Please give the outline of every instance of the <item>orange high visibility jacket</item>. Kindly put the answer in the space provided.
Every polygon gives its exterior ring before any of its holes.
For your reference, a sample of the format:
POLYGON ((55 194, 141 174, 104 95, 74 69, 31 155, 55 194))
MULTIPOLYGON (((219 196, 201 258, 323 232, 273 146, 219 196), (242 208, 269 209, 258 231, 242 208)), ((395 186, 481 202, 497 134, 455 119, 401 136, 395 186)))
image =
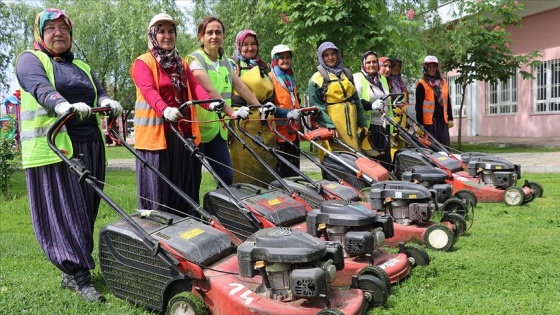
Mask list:
MULTIPOLYGON (((167 148, 165 136, 164 119, 158 116, 155 110, 146 102, 139 89, 137 87, 136 92, 136 97, 134 117, 135 149, 152 150, 162 150, 167 148)), ((144 62, 151 70, 153 74, 153 78, 156 85, 156 89, 159 93, 159 84, 157 62, 149 52, 139 56, 138 59, 144 62)), ((200 142, 201 137, 198 122, 191 124, 191 131, 197 146, 200 142)), ((190 120, 197 122, 196 111, 193 107, 190 111, 190 120)), ((189 84, 186 84, 188 91, 189 102, 192 98, 189 84)), ((134 63, 129 72, 134 80, 134 63)), ((185 70, 187 66, 185 59, 181 58, 185 70)))
MULTIPOLYGON (((423 104, 423 123, 426 125, 433 125, 433 118, 435 107, 435 98, 433 89, 430 87, 426 81, 422 79, 417 83, 423 85, 425 93, 423 104)), ((449 99, 448 98, 449 93, 448 86, 445 79, 442 78, 441 89, 444 104, 440 104, 443 108, 443 117, 446 124, 448 121, 448 116, 447 111, 449 99)))
MULTIPOLYGON (((274 93, 274 104, 283 109, 288 110, 299 109, 300 107, 299 101, 297 97, 297 89, 298 88, 294 87, 295 100, 293 102, 289 91, 283 86, 280 83, 275 77, 273 72, 269 72, 269 76, 272 80, 274 93)), ((292 142, 299 138, 296 132, 290 132, 289 120, 276 120, 275 122, 276 128, 278 131, 292 142)), ((284 140, 277 137, 277 141, 284 142, 284 140)), ((299 127, 299 121, 295 121, 296 126, 299 127)))

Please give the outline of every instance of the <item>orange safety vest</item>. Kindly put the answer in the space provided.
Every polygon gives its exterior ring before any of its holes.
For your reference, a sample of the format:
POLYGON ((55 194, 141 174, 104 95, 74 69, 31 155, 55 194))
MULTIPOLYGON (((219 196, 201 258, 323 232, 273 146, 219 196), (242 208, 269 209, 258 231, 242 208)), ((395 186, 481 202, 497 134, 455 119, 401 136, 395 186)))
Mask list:
MULTIPOLYGON (((167 148, 164 126, 164 119, 158 116, 156 112, 145 100, 138 87, 136 90, 136 97, 134 117, 134 128, 135 148, 146 150, 162 150, 167 148)), ((159 92, 158 66, 156 61, 149 52, 139 56, 137 59, 143 61, 152 71, 156 89, 159 92)), ((191 123, 191 132, 197 146, 200 142, 201 137, 198 123, 191 123)), ((190 113, 192 121, 197 121, 196 110, 191 108, 190 113)), ((193 99, 188 82, 186 85, 188 92, 189 101, 193 99)), ((134 81, 134 63, 129 71, 134 81)), ((185 59, 181 58, 185 70, 187 66, 185 59)))
MULTIPOLYGON (((273 72, 269 72, 269 76, 272 80, 274 93, 274 104, 283 109, 290 110, 297 109, 301 108, 297 96, 297 89, 298 88, 294 87, 295 103, 294 105, 289 91, 283 86, 280 83, 276 78, 273 72)), ((276 120, 275 123, 276 129, 283 135, 292 142, 299 138, 296 132, 290 132, 289 120, 285 119, 280 120, 276 120)), ((278 137, 277 137, 277 142, 286 142, 278 137)), ((299 127, 299 121, 295 121, 295 125, 299 127)))
MULTIPOLYGON (((423 123, 426 125, 433 125, 433 118, 435 107, 435 97, 433 89, 430 87, 426 81, 422 79, 418 83, 424 86, 425 95, 423 103, 423 123)), ((441 89, 443 97, 443 104, 439 104, 443 107, 443 112, 444 122, 447 123, 448 121, 447 109, 448 107, 448 86, 445 80, 446 79, 442 79, 441 89)))

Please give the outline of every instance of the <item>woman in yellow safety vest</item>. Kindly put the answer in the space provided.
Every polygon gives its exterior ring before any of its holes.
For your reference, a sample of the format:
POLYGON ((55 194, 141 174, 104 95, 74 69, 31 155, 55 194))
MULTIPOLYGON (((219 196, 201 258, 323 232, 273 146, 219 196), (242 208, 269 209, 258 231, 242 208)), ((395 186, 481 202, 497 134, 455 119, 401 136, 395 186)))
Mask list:
POLYGON ((111 99, 87 64, 75 58, 71 50, 73 26, 68 16, 59 9, 46 9, 37 15, 35 21, 33 50, 26 50, 18 56, 16 67, 17 78, 21 88, 21 121, 22 163, 26 173, 26 182, 32 222, 37 241, 51 263, 63 272, 61 287, 77 292, 86 302, 104 302, 105 298, 91 284, 90 270, 96 266, 92 254, 94 246, 94 225, 99 209, 100 197, 91 186, 80 182, 78 177, 49 147, 46 140, 46 132, 60 116, 73 109, 76 116, 65 124, 65 128, 61 129, 56 140, 57 147, 71 157, 84 156, 80 159, 85 168, 97 179, 96 185, 102 189, 105 178, 106 156, 99 115, 91 115, 91 107, 110 106, 115 116, 119 116, 123 109, 118 102, 111 99))
POLYGON ((450 143, 449 128, 454 127, 452 107, 450 102, 449 89, 446 80, 441 76, 437 57, 429 55, 425 57, 423 65, 423 74, 422 78, 416 85, 416 102, 415 106, 416 112, 416 121, 420 124, 443 145, 449 147, 450 143))
MULTIPOLYGON (((239 117, 247 118, 250 109, 244 106, 234 111, 231 107, 231 98, 233 88, 250 104, 260 104, 256 98, 247 87, 233 71, 228 59, 224 55, 222 46, 225 32, 225 28, 221 20, 215 17, 207 17, 198 24, 197 36, 201 47, 190 55, 190 66, 196 78, 208 93, 214 98, 220 98, 226 101, 225 113, 233 118, 239 117)), ((227 144, 228 133, 222 122, 216 121, 220 117, 215 113, 197 107, 197 113, 200 124, 201 140, 200 149, 209 160, 212 167, 224 182, 229 185, 233 183, 233 173, 231 159, 227 144)), ((197 181, 199 185, 201 178, 200 167, 198 167, 197 181)))

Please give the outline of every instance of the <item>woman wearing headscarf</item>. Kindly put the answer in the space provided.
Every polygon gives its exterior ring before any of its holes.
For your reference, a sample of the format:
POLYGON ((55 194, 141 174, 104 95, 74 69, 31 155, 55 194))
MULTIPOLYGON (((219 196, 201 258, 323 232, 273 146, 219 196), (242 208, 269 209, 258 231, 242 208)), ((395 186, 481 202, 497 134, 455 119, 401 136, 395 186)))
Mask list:
MULTIPOLYGON (((291 118, 295 128, 299 128, 300 123, 299 118, 299 113, 300 103, 292 66, 292 57, 293 51, 286 45, 275 45, 271 52, 271 71, 269 75, 272 80, 274 88, 274 103, 277 107, 275 118, 287 118, 275 120, 276 129, 289 141, 295 145, 288 143, 282 138, 276 136, 276 148, 289 162, 298 168, 300 167, 299 149, 298 151, 300 140, 298 134, 289 126, 291 118)), ((276 170, 282 177, 297 176, 296 172, 278 160, 276 163, 276 170)))
POLYGON ((361 99, 362 104, 365 110, 365 114, 369 128, 369 136, 371 140, 371 144, 376 154, 374 154, 379 161, 387 162, 387 152, 389 148, 388 134, 382 117, 383 111, 388 109, 381 98, 387 95, 388 93, 383 86, 379 72, 380 64, 376 53, 372 51, 365 51, 361 57, 361 68, 360 72, 354 74, 354 80, 356 88, 361 99))
POLYGON ((448 129, 453 127, 453 116, 452 107, 450 102, 449 89, 446 80, 441 76, 437 57, 429 55, 425 57, 423 65, 423 74, 422 78, 416 85, 416 102, 415 106, 416 112, 416 121, 420 124, 441 143, 449 148, 450 145, 450 138, 448 129))
MULTIPOLYGON (((230 60, 232 68, 250 90, 261 103, 265 103, 272 100, 273 87, 269 77, 267 76, 268 68, 265 62, 258 56, 259 50, 259 43, 257 35, 253 30, 247 29, 239 31, 236 37, 235 53, 230 60)), ((248 103, 234 91, 232 97, 233 107, 245 106, 248 103)))
POLYGON ((35 19, 33 50, 26 50, 18 56, 16 68, 17 79, 21 87, 21 115, 22 165, 26 172, 26 182, 29 199, 31 216, 36 239, 49 260, 62 272, 61 286, 77 292, 87 302, 102 302, 106 299, 95 289, 91 282, 90 270, 94 269, 95 265, 92 255, 94 244, 94 225, 99 209, 100 197, 91 186, 78 182, 78 176, 72 172, 48 146, 45 133, 58 117, 72 110, 76 113, 75 117, 67 122, 57 138, 57 147, 71 157, 84 156, 81 160, 87 170, 100 181, 95 182, 102 189, 105 178, 106 155, 99 115, 91 115, 91 107, 110 106, 115 116, 122 112, 122 105, 110 98, 88 65, 81 60, 75 59, 71 49, 73 26, 68 16, 60 10, 51 8, 40 12, 35 19))
MULTIPOLYGON (((130 72, 137 89, 136 95, 134 124, 135 128, 135 147, 140 155, 194 200, 199 201, 198 186, 195 176, 200 164, 195 163, 180 138, 172 133, 169 123, 178 121, 183 118, 189 120, 196 120, 196 107, 190 107, 181 113, 178 108, 183 103, 192 100, 210 99, 209 95, 196 79, 184 59, 179 56, 176 47, 177 25, 180 24, 167 14, 161 13, 154 16, 149 23, 147 33, 149 51, 139 56, 132 65, 130 72)), ((188 215, 196 215, 195 211, 161 179, 137 160, 136 171, 139 209, 158 209, 164 211, 178 211, 188 215)), ((181 124, 182 131, 200 141, 200 132, 197 124, 181 124)), ((201 107, 208 109, 216 104, 206 104, 201 107)))
MULTIPOLYGON (((344 67, 339 49, 331 42, 323 42, 318 49, 317 56, 319 65, 318 70, 311 78, 308 85, 307 92, 310 106, 317 106, 320 110, 316 118, 318 124, 331 130, 334 136, 338 137, 347 144, 360 151, 359 134, 367 126, 364 114, 364 110, 358 93, 352 81, 352 75, 350 71, 344 67)), ((321 150, 319 156, 322 161, 324 155, 321 150)), ((330 142, 325 144, 330 146, 330 142)))

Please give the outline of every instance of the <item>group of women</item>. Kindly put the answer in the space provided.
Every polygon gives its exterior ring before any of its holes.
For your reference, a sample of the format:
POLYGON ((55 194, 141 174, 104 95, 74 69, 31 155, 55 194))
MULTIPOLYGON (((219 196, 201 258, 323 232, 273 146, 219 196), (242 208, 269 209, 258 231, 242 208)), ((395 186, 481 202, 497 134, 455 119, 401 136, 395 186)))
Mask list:
MULTIPOLYGON (((185 58, 179 56, 176 47, 178 22, 163 12, 152 17, 147 29, 148 51, 135 59, 129 71, 137 89, 135 107, 135 148, 144 158, 193 199, 198 201, 202 164, 189 154, 178 137, 171 132, 170 122, 191 121, 180 130, 193 139, 225 184, 233 183, 232 161, 228 148, 228 132, 217 110, 232 118, 247 118, 251 114, 247 105, 274 104, 273 113, 277 128, 289 141, 299 144, 299 138, 287 124, 288 119, 298 121, 300 104, 292 67, 293 52, 287 45, 277 45, 272 49, 270 67, 258 56, 259 46, 257 34, 249 29, 237 33, 235 55, 227 59, 222 47, 226 30, 223 23, 215 17, 207 17, 200 22, 197 32, 200 48, 185 58), (189 100, 209 100, 209 102, 179 110, 180 106, 189 100), (220 104, 212 99, 224 100, 225 108, 220 104)), ((56 145, 71 158, 81 155, 84 166, 98 179, 97 185, 102 188, 105 176, 106 152, 98 114, 92 115, 92 107, 109 106, 114 116, 122 112, 121 104, 110 98, 88 65, 74 58, 72 51, 72 23, 65 13, 56 9, 46 9, 38 14, 35 20, 33 49, 25 51, 18 56, 16 71, 22 94, 21 130, 23 165, 25 169, 31 216, 37 240, 47 257, 62 273, 61 287, 75 291, 87 302, 102 302, 106 300, 92 284, 90 272, 95 266, 92 255, 94 230, 100 199, 95 190, 79 180, 46 145, 46 131, 60 115, 74 110, 75 115, 61 131, 56 145)), ((391 90, 407 92, 398 72, 391 73, 390 66, 396 68, 400 61, 380 58, 372 50, 363 54, 361 71, 353 75, 345 69, 339 50, 333 43, 325 42, 318 49, 319 70, 310 80, 307 89, 311 105, 321 108, 316 121, 350 144, 357 147, 359 132, 382 133, 383 125, 378 111, 385 105, 378 100, 391 90)), ((138 205, 140 209, 173 209, 188 215, 196 215, 184 200, 170 191, 166 184, 138 161, 137 168, 138 205)), ((299 151, 282 139, 275 139, 278 147, 294 165, 299 166, 299 151)), ((447 88, 441 88, 439 94, 429 92, 441 82, 427 71, 424 87, 426 95, 440 101, 447 88)), ((278 164, 276 168, 282 176, 291 176, 291 170, 278 164)))

